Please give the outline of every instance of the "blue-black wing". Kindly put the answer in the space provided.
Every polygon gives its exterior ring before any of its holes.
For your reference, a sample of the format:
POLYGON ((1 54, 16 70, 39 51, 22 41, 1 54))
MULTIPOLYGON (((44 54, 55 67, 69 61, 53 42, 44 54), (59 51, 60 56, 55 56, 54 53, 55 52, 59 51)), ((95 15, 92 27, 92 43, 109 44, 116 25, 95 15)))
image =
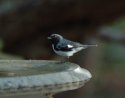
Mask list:
POLYGON ((57 51, 72 51, 73 48, 74 47, 69 44, 64 42, 62 43, 58 43, 58 44, 54 46, 54 49, 57 51))
POLYGON ((77 42, 74 42, 66 39, 62 39, 64 40, 60 42, 54 46, 55 50, 60 51, 72 51, 73 47, 75 49, 76 48, 83 47, 83 45, 77 42))

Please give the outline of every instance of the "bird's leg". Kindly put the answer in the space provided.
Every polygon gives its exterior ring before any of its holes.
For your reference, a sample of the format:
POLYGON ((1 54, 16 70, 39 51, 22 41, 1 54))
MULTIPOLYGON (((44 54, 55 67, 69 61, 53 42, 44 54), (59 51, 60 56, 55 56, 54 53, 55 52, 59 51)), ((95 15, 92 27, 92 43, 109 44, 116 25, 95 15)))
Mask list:
POLYGON ((67 56, 62 62, 64 63, 69 61, 69 56, 67 56))
POLYGON ((66 57, 66 58, 56 63, 58 64, 65 63, 69 61, 69 56, 66 57))

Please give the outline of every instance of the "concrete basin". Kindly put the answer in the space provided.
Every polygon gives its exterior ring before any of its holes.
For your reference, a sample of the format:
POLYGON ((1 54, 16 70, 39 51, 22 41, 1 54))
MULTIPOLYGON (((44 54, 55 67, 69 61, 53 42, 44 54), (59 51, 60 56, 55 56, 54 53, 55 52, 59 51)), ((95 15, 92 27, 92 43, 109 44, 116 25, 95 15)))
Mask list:
POLYGON ((68 62, 62 63, 57 62, 59 61, 38 60, 0 60, 0 98, 23 98, 36 98, 36 95, 40 95, 40 97, 38 98, 46 98, 51 96, 49 95, 53 95, 60 92, 76 89, 82 87, 91 77, 91 75, 89 71, 73 63, 68 62))

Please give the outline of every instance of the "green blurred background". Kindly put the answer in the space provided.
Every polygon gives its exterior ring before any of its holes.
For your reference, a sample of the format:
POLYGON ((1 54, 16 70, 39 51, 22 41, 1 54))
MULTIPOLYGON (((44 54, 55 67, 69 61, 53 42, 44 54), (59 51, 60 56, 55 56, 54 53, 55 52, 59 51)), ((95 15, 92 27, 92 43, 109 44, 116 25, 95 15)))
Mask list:
POLYGON ((80 42, 84 44, 98 44, 98 47, 89 48, 78 53, 70 58, 70 62, 74 62, 87 69, 92 73, 93 77, 85 86, 77 90, 70 91, 58 94, 53 97, 58 98, 116 98, 125 98, 125 1, 123 0, 114 1, 114 0, 71 0, 0 0, 0 59, 24 59, 55 60, 59 60, 64 59, 55 54, 51 48, 51 45, 47 38, 50 34, 55 33, 60 34, 69 39, 80 42))

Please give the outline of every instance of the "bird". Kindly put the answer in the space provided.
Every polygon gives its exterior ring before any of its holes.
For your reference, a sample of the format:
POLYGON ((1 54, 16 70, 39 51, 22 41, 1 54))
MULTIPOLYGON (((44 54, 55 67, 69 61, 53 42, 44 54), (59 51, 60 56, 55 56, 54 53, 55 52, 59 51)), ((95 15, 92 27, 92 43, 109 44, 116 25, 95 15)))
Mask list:
POLYGON ((61 56, 66 57, 68 58, 72 56, 76 53, 80 51, 89 47, 98 46, 96 45, 84 45, 78 42, 71 41, 58 34, 51 34, 48 38, 51 42, 52 43, 52 47, 55 53, 61 56))

